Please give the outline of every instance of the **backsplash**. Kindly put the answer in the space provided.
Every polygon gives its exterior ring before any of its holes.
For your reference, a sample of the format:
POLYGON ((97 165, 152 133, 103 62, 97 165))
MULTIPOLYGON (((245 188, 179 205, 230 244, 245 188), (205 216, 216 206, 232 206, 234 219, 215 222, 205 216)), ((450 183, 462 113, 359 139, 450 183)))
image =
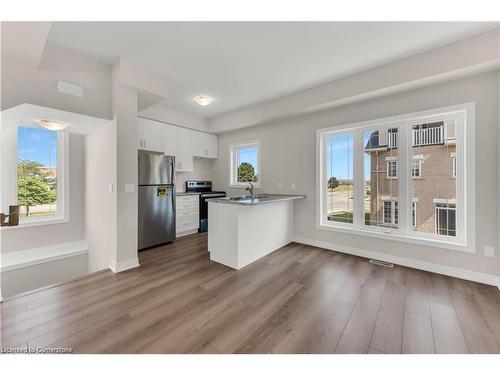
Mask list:
POLYGON ((185 181, 190 180, 212 180, 212 175, 211 171, 212 165, 214 161, 210 159, 198 158, 193 158, 193 172, 176 172, 175 176, 176 180, 176 191, 181 192, 185 191, 185 181))

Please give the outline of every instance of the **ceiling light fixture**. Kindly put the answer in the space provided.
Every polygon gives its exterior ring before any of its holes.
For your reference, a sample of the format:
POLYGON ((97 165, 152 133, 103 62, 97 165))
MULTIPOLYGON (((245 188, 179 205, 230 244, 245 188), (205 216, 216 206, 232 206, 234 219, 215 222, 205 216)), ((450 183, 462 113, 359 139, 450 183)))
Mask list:
POLYGON ((198 104, 202 106, 206 106, 210 104, 213 100, 214 99, 208 96, 202 95, 200 95, 196 97, 195 100, 198 104))
POLYGON ((55 131, 59 131, 65 129, 68 125, 68 124, 63 122, 52 120, 37 120, 36 122, 45 128, 49 130, 55 131))

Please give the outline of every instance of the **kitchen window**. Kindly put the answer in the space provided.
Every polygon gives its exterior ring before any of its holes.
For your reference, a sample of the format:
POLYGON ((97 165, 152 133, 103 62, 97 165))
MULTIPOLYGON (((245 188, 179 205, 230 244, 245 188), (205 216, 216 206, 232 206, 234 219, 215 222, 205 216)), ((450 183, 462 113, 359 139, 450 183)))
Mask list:
POLYGON ((257 140, 253 142, 249 142, 234 144, 230 145, 230 187, 247 187, 251 183, 256 187, 260 187, 261 179, 260 172, 260 144, 257 140))
POLYGON ((474 104, 462 105, 323 129, 317 130, 317 224, 319 229, 338 231, 469 252, 474 252, 475 195, 474 174, 474 104), (450 168, 450 154, 454 157, 453 168, 450 168), (422 173, 424 159, 426 168, 425 178, 422 173), (441 197, 437 201, 433 197, 441 197))
POLYGON ((2 199, 2 212, 8 211, 8 205, 18 204, 20 208, 19 226, 29 226, 55 222, 66 221, 68 216, 69 204, 68 178, 70 174, 67 170, 68 150, 68 133, 52 131, 41 127, 29 124, 10 128, 2 131, 2 147, 6 148, 3 153, 2 176, 4 180, 2 188, 5 193, 2 199))

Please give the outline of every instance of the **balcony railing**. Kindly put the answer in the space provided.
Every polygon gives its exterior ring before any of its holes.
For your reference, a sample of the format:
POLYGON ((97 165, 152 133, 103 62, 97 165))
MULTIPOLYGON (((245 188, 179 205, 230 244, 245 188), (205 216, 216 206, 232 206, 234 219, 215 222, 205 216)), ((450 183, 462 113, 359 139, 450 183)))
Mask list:
POLYGON ((412 141, 413 146, 422 146, 442 144, 444 139, 443 135, 443 126, 439 126, 437 127, 432 127, 426 128, 414 129, 412 134, 413 142, 412 141))

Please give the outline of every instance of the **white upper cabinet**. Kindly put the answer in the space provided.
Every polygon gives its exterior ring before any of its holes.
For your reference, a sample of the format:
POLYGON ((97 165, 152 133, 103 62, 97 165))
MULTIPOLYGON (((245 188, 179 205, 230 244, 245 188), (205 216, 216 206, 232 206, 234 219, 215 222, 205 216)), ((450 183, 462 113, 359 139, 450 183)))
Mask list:
POLYGON ((217 158, 217 149, 218 145, 217 136, 207 133, 146 119, 139 118, 138 121, 138 148, 145 150, 163 152, 167 155, 175 156, 176 162, 176 171, 181 172, 189 172, 193 171, 193 157, 208 158, 217 158))
POLYGON ((164 141, 165 149, 164 151, 166 155, 172 156, 176 156, 177 154, 177 146, 178 142, 177 137, 177 131, 178 127, 171 125, 165 124, 164 127, 164 141))
POLYGON ((144 150, 160 152, 164 152, 164 146, 163 142, 164 138, 164 125, 161 123, 145 119, 139 119, 139 128, 138 133, 139 145, 138 143, 139 148, 144 150))
POLYGON ((208 133, 200 132, 195 132, 195 141, 193 142, 194 146, 194 156, 198 157, 207 158, 217 158, 217 136, 208 133))

